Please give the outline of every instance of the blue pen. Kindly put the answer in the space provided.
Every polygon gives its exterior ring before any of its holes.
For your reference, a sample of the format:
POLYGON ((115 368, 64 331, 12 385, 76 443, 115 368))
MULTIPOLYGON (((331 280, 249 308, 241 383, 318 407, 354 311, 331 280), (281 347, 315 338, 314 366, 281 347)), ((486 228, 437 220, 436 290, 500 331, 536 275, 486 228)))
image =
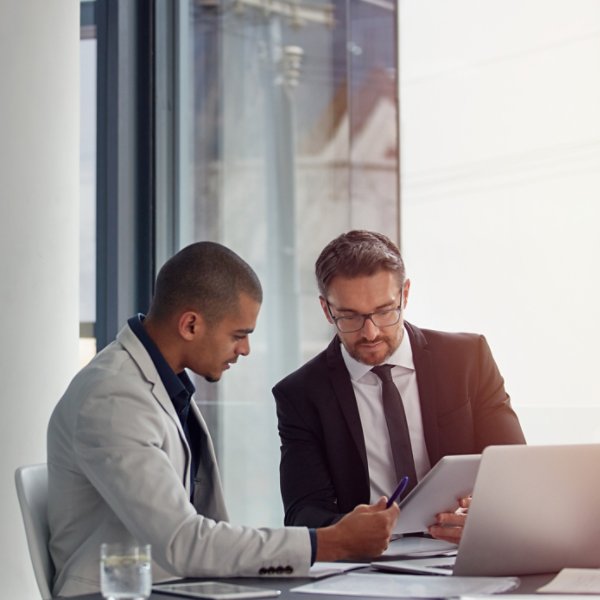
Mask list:
POLYGON ((400 496, 407 486, 409 481, 409 477, 405 475, 401 479, 397 487, 392 494, 389 499, 385 508, 389 508, 396 499, 400 496))

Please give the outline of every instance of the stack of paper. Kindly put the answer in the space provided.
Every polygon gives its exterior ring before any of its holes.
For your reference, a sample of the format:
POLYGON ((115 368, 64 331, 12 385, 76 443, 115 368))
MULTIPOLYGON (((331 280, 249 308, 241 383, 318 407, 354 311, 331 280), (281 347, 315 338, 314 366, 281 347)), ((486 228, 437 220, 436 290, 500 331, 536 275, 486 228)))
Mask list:
POLYGON ((309 577, 317 579, 334 575, 338 575, 348 571, 369 566, 364 563, 338 562, 330 562, 318 561, 312 565, 309 571, 309 577))
POLYGON ((510 591, 518 586, 519 580, 513 577, 445 577, 414 575, 394 575, 379 573, 349 573, 344 575, 329 578, 294 588, 290 591, 299 592, 360 596, 402 597, 421 598, 439 598, 475 594, 490 594, 510 591))
POLYGON ((416 537, 403 537, 392 540, 387 549, 378 560, 385 560, 399 558, 421 558, 456 554, 457 549, 457 545, 440 540, 424 537, 414 536, 416 537))
POLYGON ((557 594, 600 594, 600 569, 588 569, 564 568, 552 581, 536 590, 539 592, 557 594))

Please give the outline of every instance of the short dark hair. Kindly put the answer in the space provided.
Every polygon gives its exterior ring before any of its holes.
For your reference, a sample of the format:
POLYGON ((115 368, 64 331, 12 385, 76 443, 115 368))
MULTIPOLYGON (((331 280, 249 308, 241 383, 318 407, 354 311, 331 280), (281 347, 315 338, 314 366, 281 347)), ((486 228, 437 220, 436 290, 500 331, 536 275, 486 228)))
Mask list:
POLYGON ((319 256, 315 264, 315 272, 320 294, 325 298, 331 281, 336 276, 351 278, 362 276, 370 276, 382 270, 396 273, 400 287, 404 284, 406 274, 404 264, 399 250, 396 244, 383 234, 364 230, 352 230, 337 237, 326 246, 319 256))
POLYGON ((192 244, 179 251, 164 264, 157 275, 154 295, 148 315, 157 320, 164 320, 183 310, 197 310, 210 323, 219 322, 225 315, 234 311, 238 304, 240 294, 245 293, 258 302, 262 303, 262 289, 259 279, 251 267, 233 251, 222 245, 214 242, 205 241, 192 244))

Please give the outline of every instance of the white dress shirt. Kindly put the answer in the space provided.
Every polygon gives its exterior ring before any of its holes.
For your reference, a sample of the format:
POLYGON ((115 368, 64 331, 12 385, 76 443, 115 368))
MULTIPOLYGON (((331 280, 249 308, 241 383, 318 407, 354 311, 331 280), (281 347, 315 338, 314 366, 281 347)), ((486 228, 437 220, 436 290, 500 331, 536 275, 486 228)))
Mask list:
MULTIPOLYGON (((341 350, 343 358, 349 373, 356 398, 362 426, 366 449, 370 482, 371 503, 375 502, 383 495, 389 497, 398 484, 392 454, 389 435, 382 404, 381 379, 371 371, 372 366, 366 365, 352 358, 342 344, 341 350)), ((405 328, 403 338, 399 347, 384 363, 394 365, 391 371, 393 380, 401 395, 407 419, 417 478, 420 480, 431 468, 425 443, 416 374, 410 340, 405 328)))

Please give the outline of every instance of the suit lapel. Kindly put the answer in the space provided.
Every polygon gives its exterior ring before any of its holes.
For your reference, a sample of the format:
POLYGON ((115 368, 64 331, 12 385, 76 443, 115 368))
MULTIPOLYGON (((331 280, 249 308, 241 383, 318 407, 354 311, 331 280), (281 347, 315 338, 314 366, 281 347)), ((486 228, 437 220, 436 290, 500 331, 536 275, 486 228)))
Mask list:
POLYGON ((159 376, 155 366, 151 358, 142 343, 130 328, 126 326, 119 333, 117 339, 123 346, 140 369, 147 381, 153 384, 152 392, 158 402, 165 411, 176 424, 180 432, 180 435, 185 443, 185 435, 175 408, 159 376))
POLYGON ((439 440, 436 413, 436 400, 434 372, 431 362, 431 354, 428 348, 427 340, 419 328, 406 322, 404 322, 410 338, 416 372, 423 426, 426 445, 431 465, 435 464, 439 457, 439 440))
POLYGON ((326 353, 329 373, 334 392, 339 404, 344 417, 360 456, 364 467, 365 475, 368 471, 365 442, 356 400, 350 377, 342 356, 339 339, 336 335, 328 347, 326 353))

